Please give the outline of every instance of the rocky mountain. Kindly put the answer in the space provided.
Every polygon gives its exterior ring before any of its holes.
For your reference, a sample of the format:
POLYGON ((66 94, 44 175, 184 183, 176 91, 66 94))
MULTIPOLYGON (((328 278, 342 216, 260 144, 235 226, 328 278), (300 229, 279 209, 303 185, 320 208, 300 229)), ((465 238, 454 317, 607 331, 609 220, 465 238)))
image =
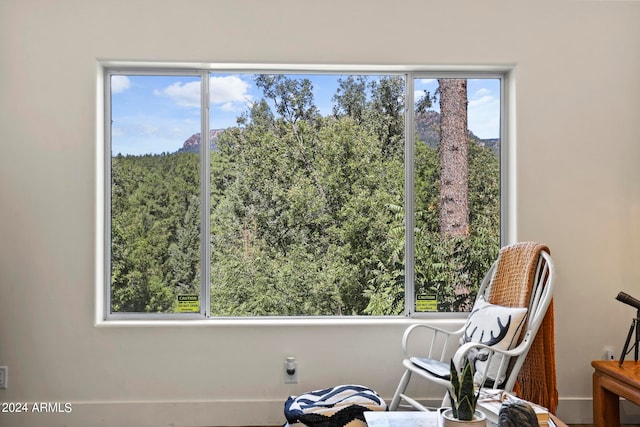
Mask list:
POLYGON ((438 146, 440 141, 440 114, 435 111, 425 111, 427 112, 420 113, 415 116, 415 127, 418 135, 418 139, 427 143, 430 147, 434 148, 438 146))
MULTIPOLYGON (((199 152, 201 137, 201 133, 196 133, 189 137, 183 144, 182 148, 177 151, 181 152, 199 152)), ((210 129, 210 149, 213 151, 217 149, 216 142, 225 129, 210 129)))
MULTIPOLYGON (((430 147, 435 148, 440 144, 440 114, 435 111, 427 111, 422 113, 417 114, 415 118, 415 127, 418 135, 418 139, 427 143, 430 147)), ((491 139, 483 139, 479 138, 469 129, 469 137, 478 144, 489 148, 498 155, 499 151, 500 142, 499 138, 491 139)))
MULTIPOLYGON (((428 145, 434 148, 438 146, 440 141, 440 114, 435 111, 426 111, 415 116, 415 125, 419 140, 426 142, 428 145)), ((201 137, 200 133, 196 133, 191 136, 184 142, 182 147, 178 152, 199 152, 201 137)), ((497 154, 499 153, 500 139, 481 139, 476 136, 469 130, 469 137, 479 145, 488 147, 497 154)), ((210 132, 211 150, 217 150, 216 142, 226 129, 212 129, 210 132)))

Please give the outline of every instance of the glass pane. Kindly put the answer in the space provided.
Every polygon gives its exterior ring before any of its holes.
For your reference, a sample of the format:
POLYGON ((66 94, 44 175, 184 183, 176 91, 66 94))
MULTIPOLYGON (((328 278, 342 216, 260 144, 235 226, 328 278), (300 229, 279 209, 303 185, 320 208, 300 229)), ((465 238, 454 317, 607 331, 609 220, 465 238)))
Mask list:
POLYGON ((210 78, 211 100, 211 132, 215 141, 211 155, 211 316, 311 316, 401 314, 404 309, 404 233, 403 229, 404 161, 404 78, 397 76, 275 74, 271 75, 212 74, 210 78))
POLYGON ((469 310, 480 282, 497 255, 500 245, 500 79, 415 79, 415 166, 415 312, 437 311, 444 312, 469 310))
POLYGON ((111 93, 111 312, 199 312, 200 244, 199 190, 200 174, 198 147, 201 125, 200 78, 188 76, 111 75, 111 93))

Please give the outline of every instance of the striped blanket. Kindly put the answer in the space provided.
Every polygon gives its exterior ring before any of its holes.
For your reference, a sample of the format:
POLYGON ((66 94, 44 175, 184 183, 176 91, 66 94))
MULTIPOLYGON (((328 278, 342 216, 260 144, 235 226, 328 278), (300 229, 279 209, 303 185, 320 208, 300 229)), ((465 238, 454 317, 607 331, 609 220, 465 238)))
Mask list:
POLYGON ((283 427, 290 427, 303 425, 315 427, 354 427, 365 426, 364 411, 386 411, 386 402, 374 391, 361 385, 341 385, 334 387, 308 392, 299 396, 290 396, 284 406, 284 411, 287 422, 283 427))

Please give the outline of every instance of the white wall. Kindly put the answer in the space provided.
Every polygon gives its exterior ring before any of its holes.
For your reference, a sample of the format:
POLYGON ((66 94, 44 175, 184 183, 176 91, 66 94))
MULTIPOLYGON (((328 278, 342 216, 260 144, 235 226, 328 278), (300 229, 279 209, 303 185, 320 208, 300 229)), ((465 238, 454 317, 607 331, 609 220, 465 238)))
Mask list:
MULTIPOLYGON (((0 391, 0 402, 71 402, 72 414, 0 415, 0 425, 138 426, 277 424, 282 422, 282 404, 288 395, 322 386, 351 382, 367 384, 390 399, 400 373, 400 338, 405 322, 294 325, 95 327, 95 236, 96 79, 97 59, 294 63, 458 65, 514 65, 517 219, 515 239, 544 241, 551 247, 559 272, 556 300, 556 344, 561 416, 572 423, 591 420, 591 360, 603 357, 602 348, 610 344, 619 352, 634 311, 613 299, 621 290, 639 297, 640 293, 640 1, 572 1, 538 2, 515 1, 357 0, 219 0, 213 1, 143 0, 0 0, 0 365, 9 365, 9 389, 0 391), (300 384, 284 386, 281 372, 284 356, 294 354, 300 363, 300 384)), ((423 388, 422 395, 438 397, 423 388)))

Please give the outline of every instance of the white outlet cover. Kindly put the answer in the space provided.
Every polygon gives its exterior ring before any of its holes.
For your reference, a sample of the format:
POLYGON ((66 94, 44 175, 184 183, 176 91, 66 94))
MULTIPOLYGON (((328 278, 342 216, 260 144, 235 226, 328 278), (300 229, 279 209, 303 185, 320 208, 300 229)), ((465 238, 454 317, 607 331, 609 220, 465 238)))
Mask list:
POLYGON ((0 366, 0 389, 7 389, 8 387, 8 367, 6 366, 0 366))

